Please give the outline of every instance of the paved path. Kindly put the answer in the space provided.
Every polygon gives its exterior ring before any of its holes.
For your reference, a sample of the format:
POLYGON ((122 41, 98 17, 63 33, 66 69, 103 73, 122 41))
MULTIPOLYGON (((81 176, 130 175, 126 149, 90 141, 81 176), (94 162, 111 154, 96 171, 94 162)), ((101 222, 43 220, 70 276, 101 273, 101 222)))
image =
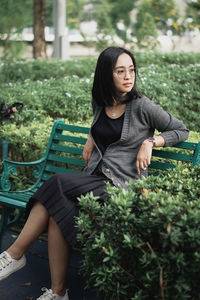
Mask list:
MULTIPOLYGON (((27 259, 27 264, 24 268, 2 281, 0 281, 0 300, 34 300, 41 295, 40 288, 45 287, 50 288, 50 278, 48 261, 47 246, 47 242, 39 240, 32 245, 26 255, 27 259)), ((80 264, 81 254, 77 252, 73 252, 70 262, 68 273, 67 285, 66 285, 69 290, 69 300, 98 300, 94 292, 84 289, 85 283, 84 279, 82 277, 78 272, 80 264)), ((3 251, 16 239, 17 235, 13 233, 9 233, 7 232, 3 241, 3 251)))

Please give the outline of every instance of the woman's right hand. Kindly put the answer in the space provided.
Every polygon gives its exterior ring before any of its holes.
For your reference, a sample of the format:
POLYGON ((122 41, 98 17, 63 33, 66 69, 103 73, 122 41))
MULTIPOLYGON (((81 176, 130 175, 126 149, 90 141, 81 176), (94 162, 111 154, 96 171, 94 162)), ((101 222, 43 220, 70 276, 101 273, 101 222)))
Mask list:
POLYGON ((90 159, 94 148, 94 144, 92 138, 89 136, 87 141, 84 147, 83 152, 83 159, 86 165, 88 165, 88 163, 90 159))

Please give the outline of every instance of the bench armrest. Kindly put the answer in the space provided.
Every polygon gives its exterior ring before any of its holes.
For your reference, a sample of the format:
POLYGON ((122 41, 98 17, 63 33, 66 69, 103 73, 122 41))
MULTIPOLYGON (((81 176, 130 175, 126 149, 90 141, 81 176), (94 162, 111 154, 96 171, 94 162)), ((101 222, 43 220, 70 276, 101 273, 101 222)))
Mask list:
MULTIPOLYGON (((33 171, 33 174, 34 178, 38 179, 39 178, 41 174, 46 160, 45 157, 44 157, 39 160, 31 162, 18 162, 5 159, 2 161, 3 169, 2 175, 0 181, 0 187, 2 191, 9 191, 11 188, 11 183, 9 179, 9 175, 17 175, 17 167, 33 167, 37 168, 33 171)), ((35 184, 32 188, 34 188, 35 184)))

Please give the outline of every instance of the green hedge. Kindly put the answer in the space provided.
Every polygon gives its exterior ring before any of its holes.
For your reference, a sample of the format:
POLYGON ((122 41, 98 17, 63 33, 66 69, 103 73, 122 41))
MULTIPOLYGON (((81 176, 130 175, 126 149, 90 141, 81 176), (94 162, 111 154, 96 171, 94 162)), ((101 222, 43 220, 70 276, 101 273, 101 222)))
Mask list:
MULTIPOLYGON (((85 77, 89 76, 94 73, 96 62, 96 58, 82 58, 78 59, 72 59, 68 61, 46 60, 48 61, 33 60, 29 61, 25 60, 1 60, 0 65, 0 83, 6 83, 19 81, 23 81, 27 79, 34 80, 41 80, 53 78, 59 78, 64 77, 68 75, 71 76, 76 75, 80 77, 85 77)), ((153 64, 166 66, 167 65, 175 64, 185 66, 183 65, 195 64, 200 61, 200 53, 175 53, 165 54, 154 52, 147 53, 143 52, 135 52, 135 56, 139 67, 145 67, 153 64)))
POLYGON ((102 206, 91 193, 81 197, 79 201, 81 212, 77 222, 79 230, 79 239, 83 245, 83 252, 84 258, 82 268, 83 273, 89 275, 88 284, 95 287, 101 299, 122 300, 147 300, 151 299, 164 300, 199 300, 200 288, 199 281, 200 257, 200 167, 182 166, 177 169, 169 172, 164 178, 150 176, 137 182, 134 188, 130 184, 127 191, 108 186, 108 198, 102 206))
POLYGON ((40 81, 35 81, 27 80, 24 82, 18 82, 10 84, 4 84, 2 87, 2 92, 0 96, 0 100, 12 103, 16 101, 22 102, 24 105, 23 111, 15 115, 16 117, 15 123, 19 124, 29 124, 34 120, 41 120, 41 122, 45 122, 45 118, 48 116, 52 117, 53 119, 66 118, 73 122, 84 121, 90 119, 92 115, 91 100, 90 94, 92 82, 92 78, 87 78, 71 77, 67 76, 59 79, 51 79, 40 81))
POLYGON ((85 77, 89 75, 94 72, 96 61, 96 59, 92 58, 82 59, 73 59, 65 62, 57 60, 47 60, 43 61, 39 60, 34 60, 30 61, 26 60, 1 60, 0 67, 0 83, 7 83, 19 81, 23 82, 28 79, 34 81, 47 79, 54 78, 59 78, 64 77, 68 75, 71 76, 76 75, 80 77, 85 77))

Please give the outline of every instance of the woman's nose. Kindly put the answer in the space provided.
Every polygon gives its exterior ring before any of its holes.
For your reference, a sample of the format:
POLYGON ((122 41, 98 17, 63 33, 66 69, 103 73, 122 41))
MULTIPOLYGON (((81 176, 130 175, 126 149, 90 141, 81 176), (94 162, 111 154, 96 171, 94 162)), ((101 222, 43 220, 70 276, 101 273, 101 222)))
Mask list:
POLYGON ((131 76, 129 70, 126 70, 125 73, 125 78, 130 78, 131 76))

